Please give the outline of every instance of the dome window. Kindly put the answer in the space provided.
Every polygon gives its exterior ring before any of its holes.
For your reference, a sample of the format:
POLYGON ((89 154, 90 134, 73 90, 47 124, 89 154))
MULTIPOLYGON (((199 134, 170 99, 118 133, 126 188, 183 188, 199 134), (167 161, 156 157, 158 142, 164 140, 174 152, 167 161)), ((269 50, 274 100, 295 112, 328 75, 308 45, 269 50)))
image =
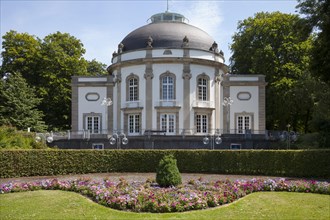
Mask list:
POLYGON ((152 23, 163 22, 185 22, 186 18, 182 15, 180 14, 168 12, 164 12, 166 13, 161 13, 153 15, 150 19, 152 23))
POLYGON ((168 49, 164 50, 163 56, 164 55, 172 55, 172 51, 168 49))

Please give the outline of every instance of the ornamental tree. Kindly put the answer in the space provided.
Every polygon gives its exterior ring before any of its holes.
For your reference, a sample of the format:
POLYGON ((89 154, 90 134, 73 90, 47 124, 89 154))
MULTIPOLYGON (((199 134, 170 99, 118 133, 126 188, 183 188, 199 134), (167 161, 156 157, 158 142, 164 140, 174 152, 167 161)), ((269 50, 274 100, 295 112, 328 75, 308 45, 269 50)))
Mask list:
POLYGON ((156 178, 156 182, 162 187, 176 186, 182 183, 182 180, 181 175, 177 166, 177 162, 173 155, 165 155, 160 161, 157 169, 156 178))

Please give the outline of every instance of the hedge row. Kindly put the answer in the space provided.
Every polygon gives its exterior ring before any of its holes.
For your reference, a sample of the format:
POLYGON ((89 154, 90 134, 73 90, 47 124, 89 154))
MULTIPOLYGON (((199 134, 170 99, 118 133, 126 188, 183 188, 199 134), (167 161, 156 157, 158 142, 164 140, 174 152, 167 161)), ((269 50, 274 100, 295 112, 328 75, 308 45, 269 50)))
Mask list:
POLYGON ((160 159, 166 154, 174 154, 180 171, 184 173, 199 173, 262 175, 281 176, 330 178, 330 150, 240 150, 236 151, 222 150, 216 150, 212 151, 206 150, 101 150, 103 151, 95 150, 4 150, 0 152, 0 177, 4 178, 26 176, 33 176, 75 174, 92 173, 117 172, 155 172, 160 159))

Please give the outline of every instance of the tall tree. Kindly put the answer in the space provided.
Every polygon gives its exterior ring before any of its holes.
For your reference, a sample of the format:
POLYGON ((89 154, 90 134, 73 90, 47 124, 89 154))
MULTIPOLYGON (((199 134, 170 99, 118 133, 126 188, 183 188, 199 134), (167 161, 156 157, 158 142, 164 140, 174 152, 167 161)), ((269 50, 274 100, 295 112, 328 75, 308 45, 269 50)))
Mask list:
POLYGON ((20 73, 7 73, 0 81, 0 126, 5 125, 9 125, 17 127, 19 129, 23 129, 25 130, 30 127, 35 131, 43 131, 46 127, 42 119, 43 113, 37 109, 37 105, 40 103, 40 99, 36 98, 35 91, 33 88, 29 87, 25 80, 20 73))
POLYGON ((307 79, 311 76, 308 71, 309 59, 309 53, 311 46, 311 41, 308 37, 309 30, 304 27, 303 20, 296 15, 284 14, 279 12, 267 13, 261 12, 238 23, 238 30, 233 37, 231 64, 232 72, 239 74, 261 74, 266 75, 266 80, 268 84, 266 96, 267 129, 286 129, 286 124, 291 124, 294 129, 298 129, 307 130, 302 126, 306 126, 305 120, 309 120, 311 107, 309 104, 311 102, 308 91, 300 90, 302 81, 299 79, 307 79))
POLYGON ((314 75, 319 76, 326 82, 330 85, 330 1, 326 0, 298 0, 299 3, 296 7, 300 9, 300 13, 307 15, 305 19, 308 25, 315 30, 317 36, 314 43, 312 51, 312 55, 311 70, 314 75))
POLYGON ((45 37, 41 45, 41 60, 39 61, 40 67, 38 72, 39 82, 37 89, 39 96, 43 99, 40 105, 40 109, 45 113, 45 120, 51 129, 69 129, 71 122, 71 77, 74 75, 87 75, 87 62, 83 57, 85 50, 82 43, 74 37, 66 33, 56 32, 58 33, 51 34, 45 37))
POLYGON ((14 31, 9 31, 3 37, 3 50, 2 54, 3 62, 1 70, 2 74, 9 72, 20 72, 30 86, 35 88, 37 97, 42 99, 38 107, 44 114, 44 120, 51 130, 69 129, 71 121, 70 119, 71 115, 70 107, 71 101, 71 76, 76 75, 87 75, 87 61, 82 57, 85 52, 83 45, 78 39, 66 33, 62 33, 58 32, 47 36, 42 40, 25 33, 21 34, 14 31))
POLYGON ((312 55, 310 69, 313 75, 321 79, 314 80, 318 82, 315 98, 315 109, 311 123, 315 131, 319 132, 319 143, 321 147, 330 147, 330 73, 330 1, 326 0, 298 0, 297 8, 299 8, 302 14, 306 15, 305 19, 310 28, 313 28, 315 36, 312 49, 312 55))
POLYGON ((1 54, 2 58, 2 63, 1 74, 3 75, 6 73, 20 72, 30 85, 36 85, 37 78, 35 75, 36 71, 39 69, 38 60, 40 56, 41 48, 41 43, 40 39, 26 33, 19 33, 15 31, 11 30, 3 36, 3 43, 2 48, 3 50, 1 54))

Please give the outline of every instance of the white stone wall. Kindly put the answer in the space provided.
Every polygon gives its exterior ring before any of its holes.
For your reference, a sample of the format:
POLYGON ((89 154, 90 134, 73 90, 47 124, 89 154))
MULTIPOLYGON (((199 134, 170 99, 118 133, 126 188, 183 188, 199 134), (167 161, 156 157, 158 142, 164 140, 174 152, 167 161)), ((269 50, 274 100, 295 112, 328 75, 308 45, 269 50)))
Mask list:
POLYGON ((258 105, 259 99, 259 95, 258 86, 231 86, 230 89, 230 97, 232 98, 233 102, 233 103, 230 108, 231 113, 230 116, 230 126, 233 130, 236 126, 235 123, 235 113, 240 113, 244 112, 249 113, 253 113, 254 125, 254 130, 258 130, 259 128, 259 116, 258 118, 259 112, 258 105), (241 100, 237 97, 239 93, 250 94, 251 96, 249 100, 241 100))
MULTIPOLYGON (((79 119, 78 124, 78 130, 83 130, 83 114, 85 113, 89 113, 93 112, 96 113, 100 113, 103 115, 105 115, 105 110, 106 110, 104 106, 101 106, 101 103, 104 97, 106 97, 106 88, 104 87, 82 87, 78 88, 79 95, 78 100, 78 115, 79 119), (85 96, 89 93, 95 93, 99 94, 99 99, 95 101, 88 101, 85 96)), ((105 120, 104 116, 102 118, 102 128, 106 130, 105 120)))

